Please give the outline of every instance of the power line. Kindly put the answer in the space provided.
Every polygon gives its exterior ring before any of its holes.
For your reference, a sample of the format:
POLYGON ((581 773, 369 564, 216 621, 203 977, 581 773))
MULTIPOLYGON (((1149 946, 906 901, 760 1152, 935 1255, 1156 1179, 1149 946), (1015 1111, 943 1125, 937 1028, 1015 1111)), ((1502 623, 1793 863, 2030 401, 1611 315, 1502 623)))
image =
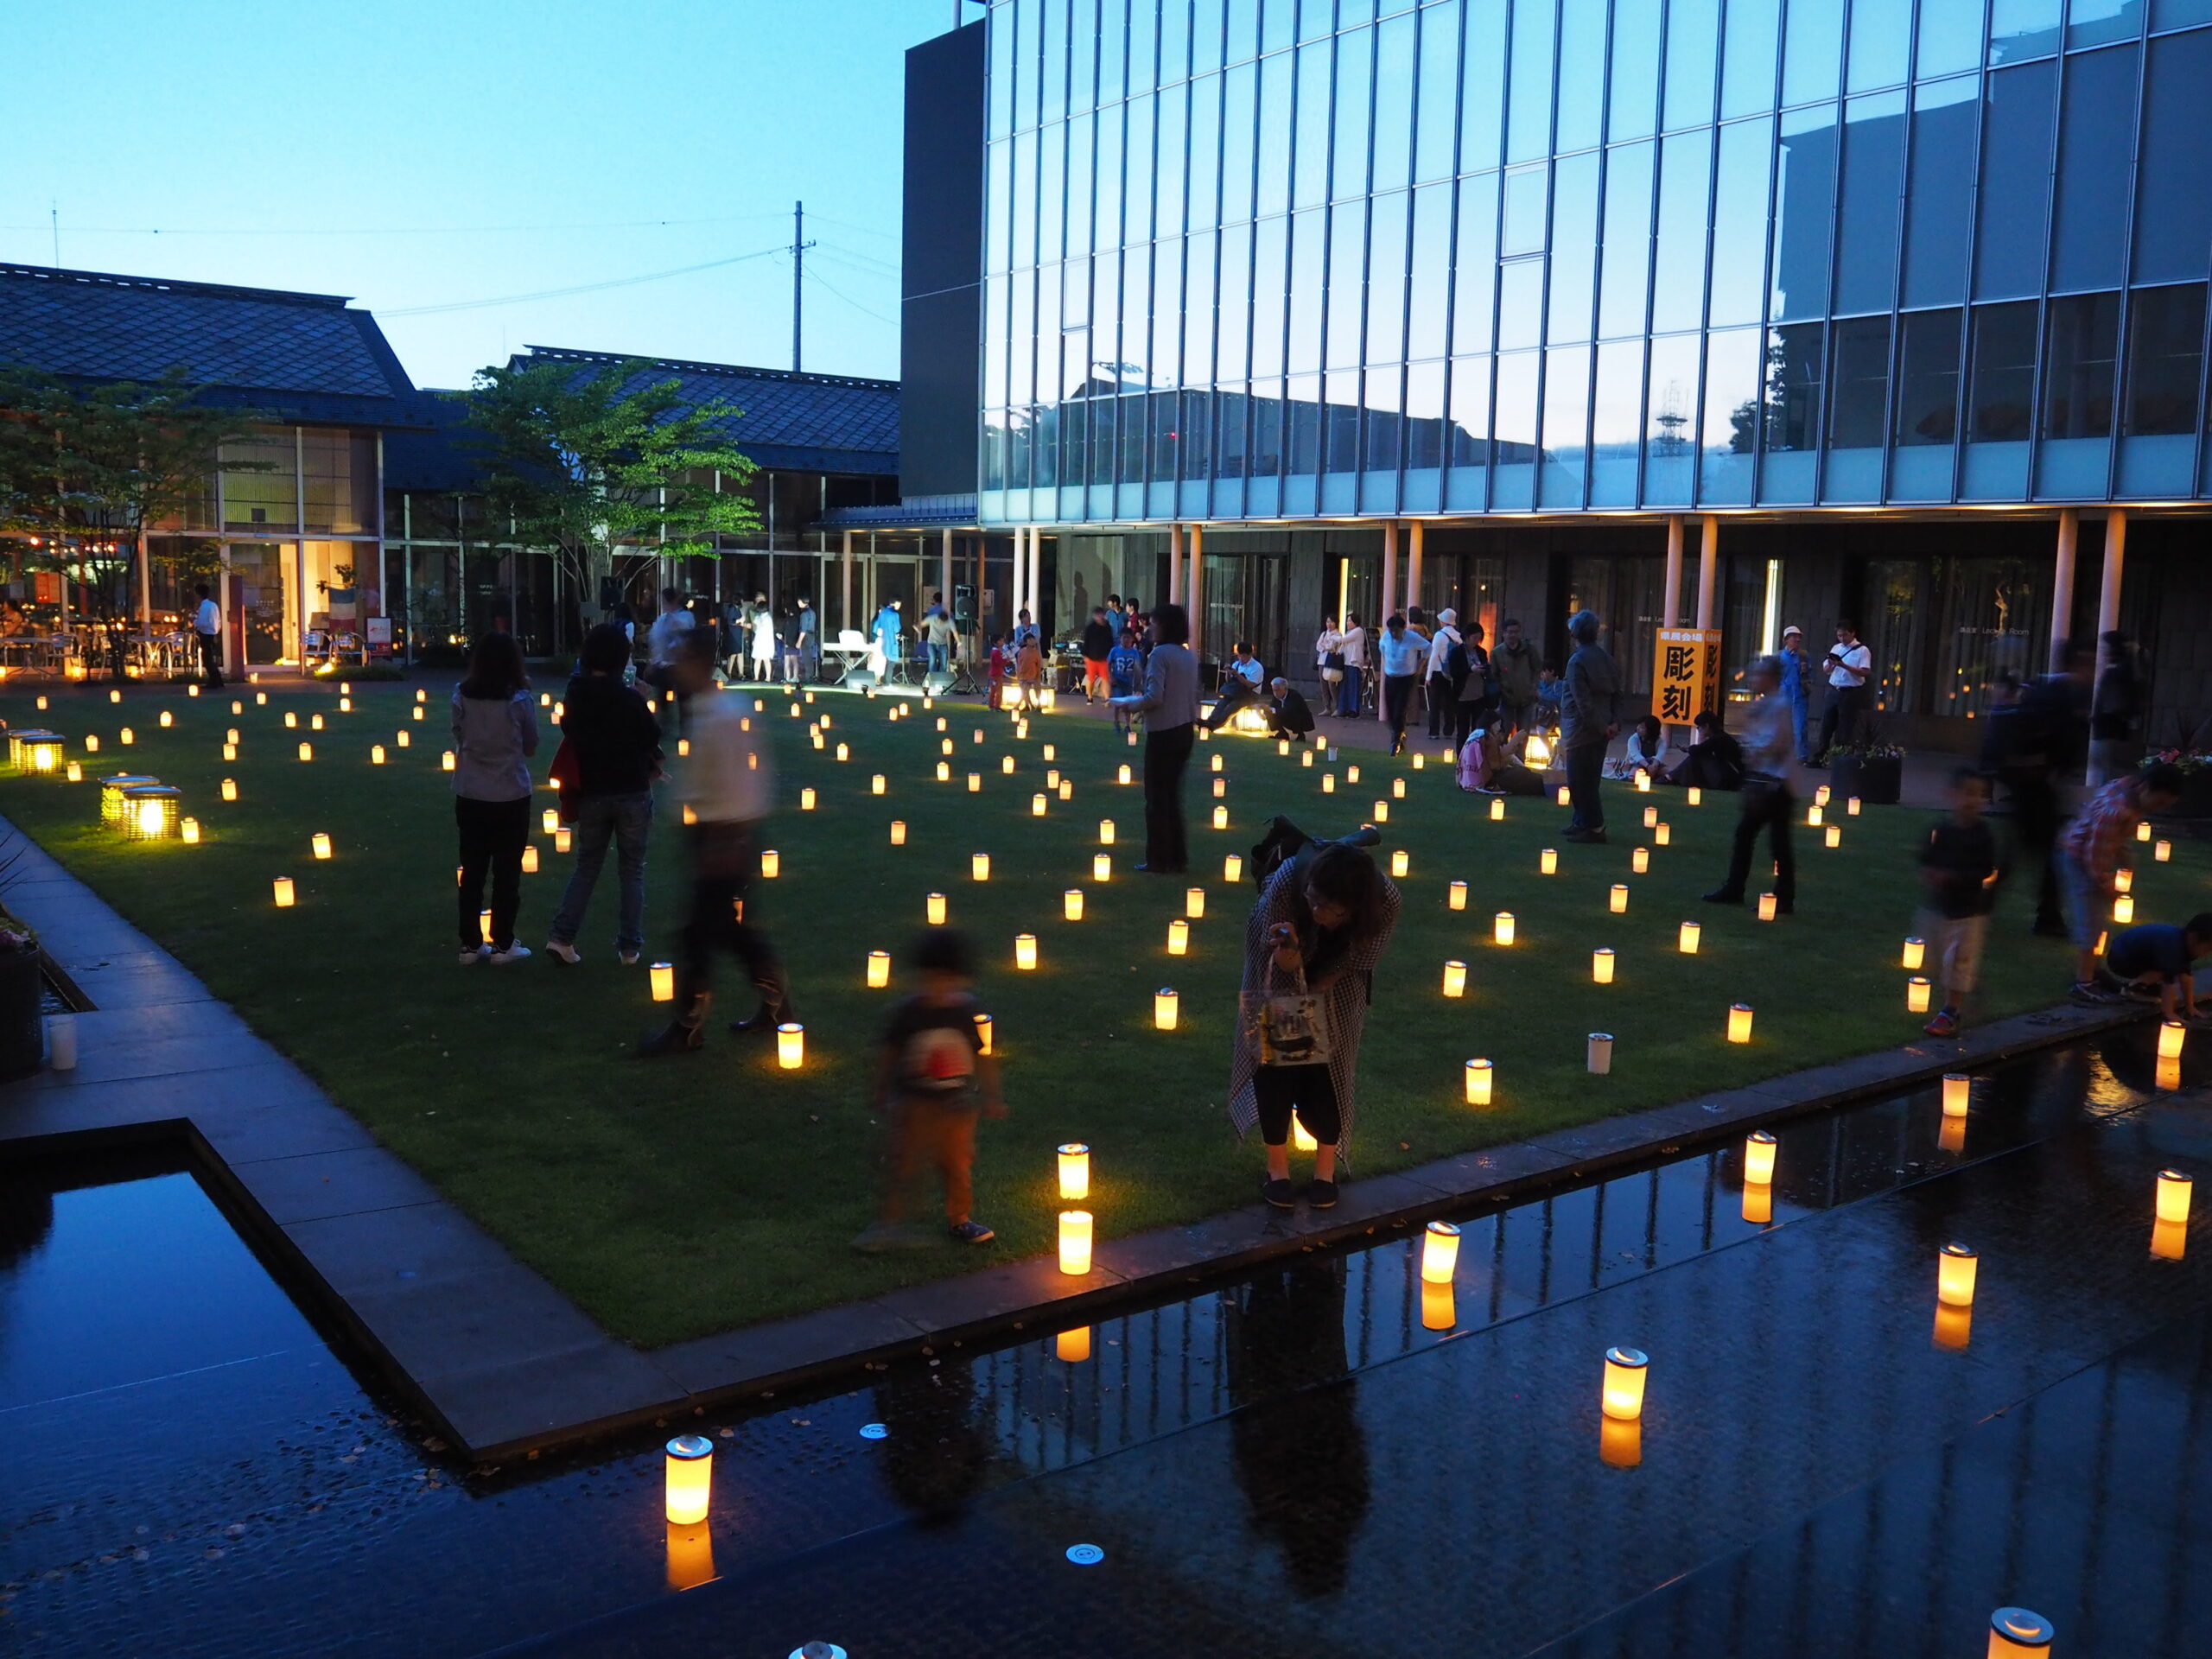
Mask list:
MULTIPOLYGON (((753 222, 784 217, 779 212, 690 219, 653 219, 623 221, 550 223, 547 224, 327 228, 81 226, 73 225, 73 234, 162 237, 326 237, 509 234, 546 232, 677 227, 753 222)), ((3 231, 29 231, 49 227, 26 224, 0 225, 3 231)))
POLYGON ((893 320, 860 303, 825 280, 817 272, 808 272, 805 279, 822 288, 855 309, 880 322, 895 326, 893 320))
POLYGON ((779 246, 679 268, 533 293, 406 308, 373 308, 378 318, 396 318, 451 313, 559 298, 667 279, 788 252, 788 248, 779 246))

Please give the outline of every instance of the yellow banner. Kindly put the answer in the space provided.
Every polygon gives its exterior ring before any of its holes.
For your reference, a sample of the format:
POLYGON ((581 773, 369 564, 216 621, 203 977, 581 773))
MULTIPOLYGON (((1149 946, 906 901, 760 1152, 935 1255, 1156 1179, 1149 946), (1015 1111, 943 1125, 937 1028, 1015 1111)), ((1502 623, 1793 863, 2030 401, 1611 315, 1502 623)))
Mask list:
POLYGON ((1717 708, 1721 694, 1722 632, 1715 629, 1663 628, 1657 630, 1653 696, 1653 710, 1663 722, 1688 724, 1697 713, 1717 708))

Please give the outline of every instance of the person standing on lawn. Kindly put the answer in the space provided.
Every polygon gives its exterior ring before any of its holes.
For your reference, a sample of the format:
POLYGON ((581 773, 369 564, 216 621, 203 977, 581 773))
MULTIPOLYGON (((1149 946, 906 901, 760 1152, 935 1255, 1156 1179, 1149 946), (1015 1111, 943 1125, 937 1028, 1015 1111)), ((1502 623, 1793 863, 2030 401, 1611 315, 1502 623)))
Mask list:
POLYGON ((472 649, 466 677, 455 688, 450 702, 455 766, 452 777, 461 863, 458 908, 461 963, 505 965, 527 960, 532 953, 516 937, 523 850, 527 840, 532 779, 530 761, 538 747, 538 729, 521 651, 512 634, 494 630, 480 635, 472 649), (484 936, 481 917, 487 874, 492 889, 490 939, 484 936))
POLYGON ((1594 613, 1585 608, 1569 621, 1569 633, 1576 646, 1567 664, 1561 706, 1561 746, 1572 804, 1572 819, 1562 837, 1574 842, 1603 844, 1606 840, 1600 785, 1606 746, 1619 729, 1621 682, 1617 662, 1599 642, 1599 621, 1594 613))
POLYGON ((1746 677, 1755 699, 1743 711, 1738 734, 1744 772, 1729 871, 1721 887, 1704 895, 1705 902, 1740 905, 1744 901, 1757 842, 1763 828, 1771 841, 1777 913, 1794 913, 1796 872, 1789 827, 1795 804, 1789 785, 1794 734, 1791 706, 1781 692, 1782 667, 1776 658, 1764 656, 1752 663, 1746 677))
POLYGON ((995 1231, 971 1216, 973 1160, 978 1114, 997 1120, 1006 1117, 996 1059, 984 1049, 978 1022, 985 1012, 971 989, 974 969, 971 950, 960 934, 938 927, 920 935, 909 958, 921 982, 920 989, 893 1008, 879 1048, 874 1105, 890 1129, 886 1178, 878 1220, 853 1241, 855 1249, 871 1253, 920 1243, 903 1225, 904 1202, 923 1164, 933 1164, 942 1179, 948 1232, 956 1242, 980 1245, 994 1239, 995 1231))
POLYGON ((1343 660, 1343 675, 1337 712, 1340 717, 1352 718, 1359 715, 1362 696, 1362 677, 1366 666, 1368 635, 1354 613, 1346 612, 1338 646, 1343 660))
POLYGON ((1422 681, 1427 734, 1431 738, 1451 738, 1456 721, 1456 701, 1459 684, 1452 677, 1449 667, 1454 662, 1453 651, 1463 644, 1455 609, 1446 608, 1439 612, 1422 681))
POLYGON ((1826 766, 1834 747, 1856 743, 1869 699, 1867 685, 1872 669, 1871 650, 1858 638, 1853 623, 1841 620, 1835 626, 1835 643, 1823 662, 1830 690, 1823 718, 1818 765, 1826 766))
POLYGON ((1499 703, 1497 727, 1503 740, 1510 743, 1516 742, 1538 722, 1537 705, 1543 664, 1538 652, 1525 640, 1520 620, 1508 617, 1502 625, 1499 645, 1491 658, 1491 671, 1497 686, 1499 703))
POLYGON ((211 595, 210 587, 204 582, 194 585, 198 602, 194 622, 194 633, 207 688, 219 690, 224 685, 221 665, 221 610, 211 595))
POLYGON ((1145 716, 1144 786, 1147 841, 1145 861, 1136 868, 1142 873, 1178 875, 1187 870, 1187 835, 1181 799, 1182 779, 1194 744, 1199 696, 1198 661, 1188 645, 1189 625, 1183 607, 1167 603, 1154 613, 1153 626, 1157 642, 1146 662, 1144 691, 1114 700, 1114 707, 1145 716))
POLYGON ((1116 642, 1116 630, 1111 626, 1108 609, 1103 606, 1093 610, 1081 636, 1081 652, 1084 672, 1084 699, 1087 707, 1098 698, 1111 698, 1109 662, 1116 642))
POLYGON ((2113 874, 2134 828, 2150 814, 2170 810, 2180 799, 2183 775, 2172 763, 2158 761, 2105 785, 2088 803, 2064 832, 2059 845, 2061 882, 2069 898, 2077 961, 2071 999, 2090 1004, 2115 1001, 2122 994, 2101 981, 2095 953, 2098 939, 2106 931, 2109 904, 2117 887, 2113 874))
POLYGON ((685 828, 694 874, 677 976, 677 1012, 668 1026, 640 1045, 641 1058, 700 1049, 711 1003, 714 958, 720 949, 730 950, 745 963, 760 998, 757 1013, 728 1027, 735 1033, 764 1033, 797 1018, 784 965, 771 943, 747 912, 747 893, 758 863, 756 828, 773 804, 773 770, 761 738, 766 722, 751 723, 739 712, 741 700, 725 692, 714 680, 711 649, 700 635, 687 636, 674 663, 676 690, 688 700, 690 753, 678 774, 679 792, 693 819, 685 828))
POLYGON ((1409 629, 1405 615, 1394 613, 1388 620, 1379 642, 1384 710, 1391 737, 1390 753, 1394 756, 1402 752, 1411 696, 1418 682, 1427 651, 1427 643, 1409 629))
POLYGON ((587 633, 576 672, 565 689, 561 729, 576 760, 579 775, 575 817, 575 863, 547 939, 546 952, 556 963, 574 967, 582 960, 574 946, 612 839, 618 849, 620 900, 615 949, 622 965, 634 965, 643 947, 645 858, 653 812, 652 782, 660 772, 662 728, 639 691, 622 682, 629 646, 619 626, 602 622, 587 633))
POLYGON ((1306 1201, 1316 1210, 1338 1202, 1337 1166, 1347 1155, 1352 1128, 1357 1060, 1365 1012, 1372 999, 1372 976, 1390 942, 1402 906, 1398 892, 1363 847, 1308 842, 1269 875, 1248 921, 1239 1017, 1232 1052, 1230 1113, 1240 1137, 1258 1126, 1267 1157, 1261 1196, 1274 1208, 1291 1208, 1297 1196, 1288 1175, 1287 1145, 1293 1113, 1319 1144, 1306 1201))
POLYGON ((1781 666, 1780 694, 1790 709, 1797 760, 1802 764, 1809 765, 1813 758, 1807 746, 1808 709, 1808 679, 1812 668, 1803 647, 1802 630, 1794 625, 1783 629, 1778 658, 1781 666))
POLYGON ((1925 901, 1916 927, 1936 967, 1944 992, 1943 1004, 1923 1028, 1929 1035, 1955 1037, 1962 1024, 1965 1000, 1974 993, 1999 871, 1996 841, 1985 816, 1988 786, 1977 769, 1969 766, 1957 768, 1951 778, 1949 814, 1931 827, 1919 859, 1925 901))
POLYGON ((696 620, 683 603, 680 589, 666 586, 660 592, 661 610, 648 631, 648 665, 641 677, 658 688, 667 685, 677 641, 696 626, 696 620))
POLYGON ((1118 735, 1134 728, 1136 716, 1116 705, 1116 700, 1135 696, 1143 681, 1145 658, 1138 645, 1138 634, 1135 628, 1126 626, 1121 630, 1119 644, 1109 653, 1108 664, 1109 677, 1109 704, 1113 707, 1113 723, 1118 735))

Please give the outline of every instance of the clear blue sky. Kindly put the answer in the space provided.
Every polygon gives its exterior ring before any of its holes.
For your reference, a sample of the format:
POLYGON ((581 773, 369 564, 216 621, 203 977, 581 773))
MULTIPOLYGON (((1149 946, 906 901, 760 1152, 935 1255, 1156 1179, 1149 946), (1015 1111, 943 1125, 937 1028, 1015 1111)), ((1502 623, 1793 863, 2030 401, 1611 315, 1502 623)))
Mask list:
POLYGON ((0 6, 0 54, 21 96, 0 144, 0 261, 50 264, 49 205, 59 204, 60 263, 73 268, 346 294, 374 310, 417 385, 451 386, 524 342, 789 367, 791 262, 782 251, 707 270, 556 298, 404 315, 407 308, 536 294, 690 267, 790 244, 793 200, 808 205, 806 368, 895 376, 903 52, 951 26, 954 0, 22 0, 0 6))

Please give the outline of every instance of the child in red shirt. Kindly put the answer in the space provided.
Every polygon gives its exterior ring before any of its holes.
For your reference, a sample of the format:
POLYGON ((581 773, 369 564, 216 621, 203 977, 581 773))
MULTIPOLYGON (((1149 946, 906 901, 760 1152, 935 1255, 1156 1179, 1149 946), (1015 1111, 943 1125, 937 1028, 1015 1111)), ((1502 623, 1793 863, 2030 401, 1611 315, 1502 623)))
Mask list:
POLYGON ((988 658, 988 707, 995 710, 1001 708, 1003 690, 1008 677, 1012 656, 1012 633, 1007 633, 992 645, 988 658))

